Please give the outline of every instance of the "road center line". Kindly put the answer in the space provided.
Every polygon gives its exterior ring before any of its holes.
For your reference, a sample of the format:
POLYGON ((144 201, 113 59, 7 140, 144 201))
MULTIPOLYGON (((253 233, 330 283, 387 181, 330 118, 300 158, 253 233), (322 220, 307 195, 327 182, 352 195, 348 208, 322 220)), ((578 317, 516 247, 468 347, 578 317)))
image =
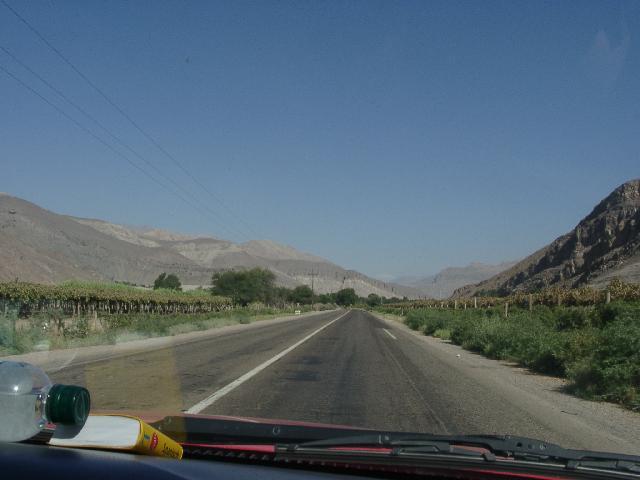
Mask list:
POLYGON ((390 331, 385 328, 382 329, 392 338, 392 339, 397 340, 397 337, 393 335, 390 331))
POLYGON ((280 359, 305 342, 349 313, 348 311, 314 331, 305 337, 276 355, 238 378, 215 392, 208 397, 189 408, 185 413, 193 414, 197 414, 214 403, 221 398, 235 389, 254 376, 280 359))

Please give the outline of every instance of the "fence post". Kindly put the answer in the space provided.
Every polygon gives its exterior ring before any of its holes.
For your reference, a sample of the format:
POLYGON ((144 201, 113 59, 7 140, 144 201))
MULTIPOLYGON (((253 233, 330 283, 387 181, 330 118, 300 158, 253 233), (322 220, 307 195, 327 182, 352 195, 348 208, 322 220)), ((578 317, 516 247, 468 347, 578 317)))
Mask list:
POLYGON ((609 290, 607 290, 606 293, 606 304, 609 304, 611 300, 611 294, 609 290))
POLYGON ((528 307, 529 311, 532 311, 533 305, 533 295, 530 293, 528 296, 528 307))
POLYGON ((454 300, 454 309, 457 310, 458 308, 458 301, 456 300, 454 300))
POLYGON ((508 316, 509 310, 509 303, 507 302, 505 302, 505 306, 504 311, 505 318, 509 317, 508 316))
POLYGON ((477 308, 477 297, 475 297, 473 298, 474 304, 474 309, 477 308))

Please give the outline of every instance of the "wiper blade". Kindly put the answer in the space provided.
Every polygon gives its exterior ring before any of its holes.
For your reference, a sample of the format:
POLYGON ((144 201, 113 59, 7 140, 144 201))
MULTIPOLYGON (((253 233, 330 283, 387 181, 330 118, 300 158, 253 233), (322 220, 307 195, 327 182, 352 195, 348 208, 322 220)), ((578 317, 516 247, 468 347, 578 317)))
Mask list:
POLYGON ((165 417, 152 425, 182 444, 227 444, 276 445, 275 454, 284 457, 299 457, 306 455, 321 457, 347 455, 349 449, 355 452, 361 447, 381 447, 379 452, 369 451, 371 455, 399 460, 403 459, 410 463, 422 459, 438 457, 450 461, 454 459, 476 462, 499 462, 506 457, 507 461, 543 465, 554 465, 568 469, 589 469, 609 472, 613 471, 640 477, 640 456, 566 449, 544 441, 507 435, 479 435, 457 436, 396 432, 383 432, 364 429, 320 426, 291 425, 273 422, 252 422, 228 419, 185 416, 165 417))
POLYGON ((368 434, 331 438, 301 443, 297 447, 329 448, 345 446, 394 447, 422 446, 426 444, 443 446, 447 451, 451 445, 465 445, 489 449, 496 453, 512 452, 522 453, 529 452, 537 454, 543 452, 547 455, 549 451, 565 450, 556 445, 528 438, 503 435, 446 435, 391 433, 368 434))
POLYGON ((296 444, 283 445, 276 451, 291 453, 329 450, 334 451, 343 448, 355 449, 359 447, 366 449, 376 448, 387 449, 386 455, 401 457, 413 456, 446 455, 469 457, 480 457, 485 461, 493 462, 500 460, 561 464, 565 469, 591 469, 620 471, 640 475, 640 456, 613 453, 566 449, 555 444, 530 438, 506 435, 480 435, 444 436, 427 434, 379 433, 327 439, 296 444))
POLYGON ((326 449, 352 447, 377 448, 376 447, 394 450, 398 453, 400 449, 409 451, 439 453, 465 453, 463 452, 454 452, 455 446, 448 437, 437 437, 429 435, 417 434, 393 434, 381 433, 379 434, 368 434, 334 438, 306 442, 299 444, 289 444, 284 447, 289 451, 294 451, 302 449, 326 449))

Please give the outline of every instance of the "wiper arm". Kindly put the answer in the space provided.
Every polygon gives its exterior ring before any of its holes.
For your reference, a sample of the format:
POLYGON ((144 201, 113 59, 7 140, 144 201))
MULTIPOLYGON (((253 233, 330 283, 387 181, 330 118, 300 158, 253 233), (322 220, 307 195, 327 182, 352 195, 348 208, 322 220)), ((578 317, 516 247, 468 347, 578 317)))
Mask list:
POLYGON ((356 447, 349 450, 357 451, 359 447, 381 447, 378 453, 370 451, 371 456, 400 459, 411 461, 418 459, 433 459, 437 456, 441 459, 465 459, 470 462, 499 462, 505 458, 512 462, 533 462, 539 465, 554 465, 568 469, 588 469, 621 472, 640 477, 640 456, 566 449, 553 444, 528 438, 504 435, 481 435, 457 436, 396 432, 378 432, 370 430, 320 426, 289 425, 276 423, 257 423, 227 419, 180 416, 166 418, 152 425, 181 443, 208 444, 277 444, 275 455, 297 457, 308 454, 325 458, 329 455, 343 455, 349 452, 340 451, 340 447, 356 447))
POLYGON ((289 445, 289 448, 329 448, 349 446, 404 448, 432 446, 440 451, 446 452, 450 450, 452 446, 469 446, 486 449, 496 454, 505 454, 505 456, 513 456, 513 454, 527 454, 549 456, 569 451, 553 444, 528 438, 503 435, 463 435, 459 436, 451 435, 389 433, 377 433, 344 437, 339 437, 306 442, 295 445, 289 445))
POLYGON ((566 449, 555 444, 523 437, 504 435, 479 435, 445 436, 426 434, 379 433, 328 439, 280 446, 279 451, 290 453, 330 450, 335 451, 343 447, 351 449, 355 447, 388 449, 387 455, 400 457, 442 455, 447 455, 482 458, 486 461, 493 462, 501 460, 559 464, 570 470, 579 469, 615 470, 640 475, 640 456, 602 452, 566 449))
POLYGON ((288 451, 294 451, 302 449, 328 449, 344 447, 385 448, 389 449, 397 453, 401 450, 406 450, 436 453, 466 453, 456 451, 456 447, 450 440, 451 437, 439 437, 426 434, 393 434, 382 433, 378 434, 368 434, 345 437, 311 441, 298 444, 291 444, 284 446, 288 451))
POLYGON ((383 433, 378 434, 368 434, 339 438, 331 438, 324 440, 317 440, 296 444, 283 445, 289 451, 293 451, 301 449, 308 449, 312 448, 327 449, 345 447, 357 447, 374 448, 376 447, 394 449, 401 447, 408 448, 414 448, 429 449, 433 452, 450 452, 452 446, 450 442, 444 441, 425 435, 405 435, 399 436, 383 433))

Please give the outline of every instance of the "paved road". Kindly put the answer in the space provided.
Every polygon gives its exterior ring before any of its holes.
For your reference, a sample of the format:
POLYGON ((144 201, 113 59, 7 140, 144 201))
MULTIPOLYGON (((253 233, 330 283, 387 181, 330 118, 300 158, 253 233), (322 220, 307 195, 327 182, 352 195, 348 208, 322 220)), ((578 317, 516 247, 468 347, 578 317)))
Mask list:
POLYGON ((640 453, 640 415, 609 405, 582 401, 561 393, 557 380, 532 375, 520 369, 464 352, 455 346, 419 335, 394 322, 385 321, 361 310, 332 312, 277 323, 263 322, 246 330, 239 330, 186 344, 68 367, 51 374, 54 381, 84 384, 90 388, 95 407, 100 408, 197 411, 202 413, 322 422, 384 429, 441 433, 509 433, 541 438, 571 447, 640 453))

